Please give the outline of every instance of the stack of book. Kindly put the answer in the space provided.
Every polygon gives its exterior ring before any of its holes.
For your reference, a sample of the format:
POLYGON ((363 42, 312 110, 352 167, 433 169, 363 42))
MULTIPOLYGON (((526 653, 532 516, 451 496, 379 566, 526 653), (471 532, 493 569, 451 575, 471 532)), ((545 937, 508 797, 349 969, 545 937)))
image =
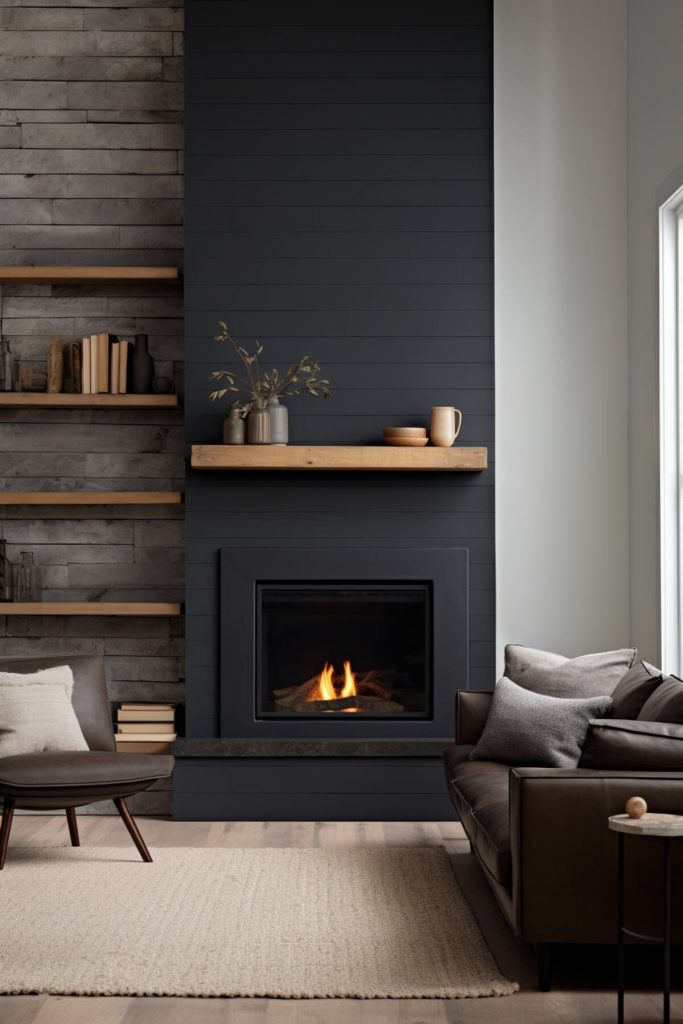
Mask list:
POLYGON ((127 394, 128 357, 129 341, 115 338, 105 332, 84 337, 82 342, 80 391, 84 394, 127 394))
POLYGON ((150 703, 123 703, 118 707, 117 716, 116 748, 118 752, 158 754, 170 752, 172 742, 176 739, 175 724, 175 706, 170 704, 150 703))

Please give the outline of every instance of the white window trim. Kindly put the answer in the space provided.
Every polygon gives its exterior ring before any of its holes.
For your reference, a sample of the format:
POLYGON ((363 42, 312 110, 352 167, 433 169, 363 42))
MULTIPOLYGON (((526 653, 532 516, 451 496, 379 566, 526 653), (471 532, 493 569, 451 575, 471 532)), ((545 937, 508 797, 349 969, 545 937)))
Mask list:
POLYGON ((662 666, 665 672, 680 674, 683 667, 683 503, 681 493, 683 482, 683 185, 659 207, 659 401, 660 423, 660 561, 662 666))

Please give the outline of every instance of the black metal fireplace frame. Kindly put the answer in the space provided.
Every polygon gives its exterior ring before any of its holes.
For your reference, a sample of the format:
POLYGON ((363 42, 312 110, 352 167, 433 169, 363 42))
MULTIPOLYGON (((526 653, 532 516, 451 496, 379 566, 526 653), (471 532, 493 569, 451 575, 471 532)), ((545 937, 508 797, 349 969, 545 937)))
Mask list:
POLYGON ((250 739, 421 739, 449 737, 452 733, 455 691, 468 686, 468 550, 461 547, 418 547, 413 540, 410 547, 381 548, 369 544, 334 548, 255 547, 233 546, 220 549, 220 720, 222 737, 250 739), (354 716, 352 721, 335 716, 293 718, 277 716, 255 717, 256 653, 256 583, 364 583, 431 583, 432 602, 432 714, 430 718, 392 717, 387 720, 354 716))

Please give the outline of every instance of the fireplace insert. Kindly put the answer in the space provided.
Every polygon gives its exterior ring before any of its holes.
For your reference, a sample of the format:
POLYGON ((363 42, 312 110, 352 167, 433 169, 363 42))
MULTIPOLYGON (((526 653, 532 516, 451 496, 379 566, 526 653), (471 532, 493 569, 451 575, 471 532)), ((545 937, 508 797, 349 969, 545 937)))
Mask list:
MULTIPOLYGON (((419 545, 414 539, 402 546, 347 541, 335 548, 311 544, 306 548, 281 545, 250 547, 238 542, 221 550, 220 570, 221 608, 219 627, 221 736, 228 738, 293 740, 443 739, 452 733, 455 689, 468 687, 468 551, 457 547, 419 545)), ((208 706, 213 698, 208 690, 204 696, 208 706)))
POLYGON ((337 716, 346 721, 353 715, 391 717, 428 717, 431 712, 431 582, 392 583, 366 582, 289 583, 279 582, 259 582, 256 587, 256 635, 257 717, 337 716))

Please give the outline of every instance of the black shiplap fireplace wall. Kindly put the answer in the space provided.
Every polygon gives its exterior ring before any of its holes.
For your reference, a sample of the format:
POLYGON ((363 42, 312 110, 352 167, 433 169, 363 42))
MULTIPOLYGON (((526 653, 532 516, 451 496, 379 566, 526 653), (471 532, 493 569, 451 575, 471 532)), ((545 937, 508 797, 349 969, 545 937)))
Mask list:
POLYGON ((384 425, 425 423, 432 404, 456 404, 464 414, 461 443, 489 447, 489 469, 480 474, 235 474, 187 472, 187 736, 219 737, 219 551, 226 543, 265 547, 341 548, 361 538, 380 547, 461 547, 469 550, 470 674, 460 685, 488 689, 494 680, 494 389, 492 287, 492 13, 490 0, 425 0, 421 3, 336 0, 327 3, 193 0, 187 5, 186 282, 186 442, 217 442, 226 408, 209 403, 208 371, 227 364, 228 350, 212 340, 218 318, 226 320, 237 338, 263 341, 266 361, 284 364, 307 352, 319 359, 334 388, 329 402, 303 397, 289 401, 292 443, 376 443, 384 425))

